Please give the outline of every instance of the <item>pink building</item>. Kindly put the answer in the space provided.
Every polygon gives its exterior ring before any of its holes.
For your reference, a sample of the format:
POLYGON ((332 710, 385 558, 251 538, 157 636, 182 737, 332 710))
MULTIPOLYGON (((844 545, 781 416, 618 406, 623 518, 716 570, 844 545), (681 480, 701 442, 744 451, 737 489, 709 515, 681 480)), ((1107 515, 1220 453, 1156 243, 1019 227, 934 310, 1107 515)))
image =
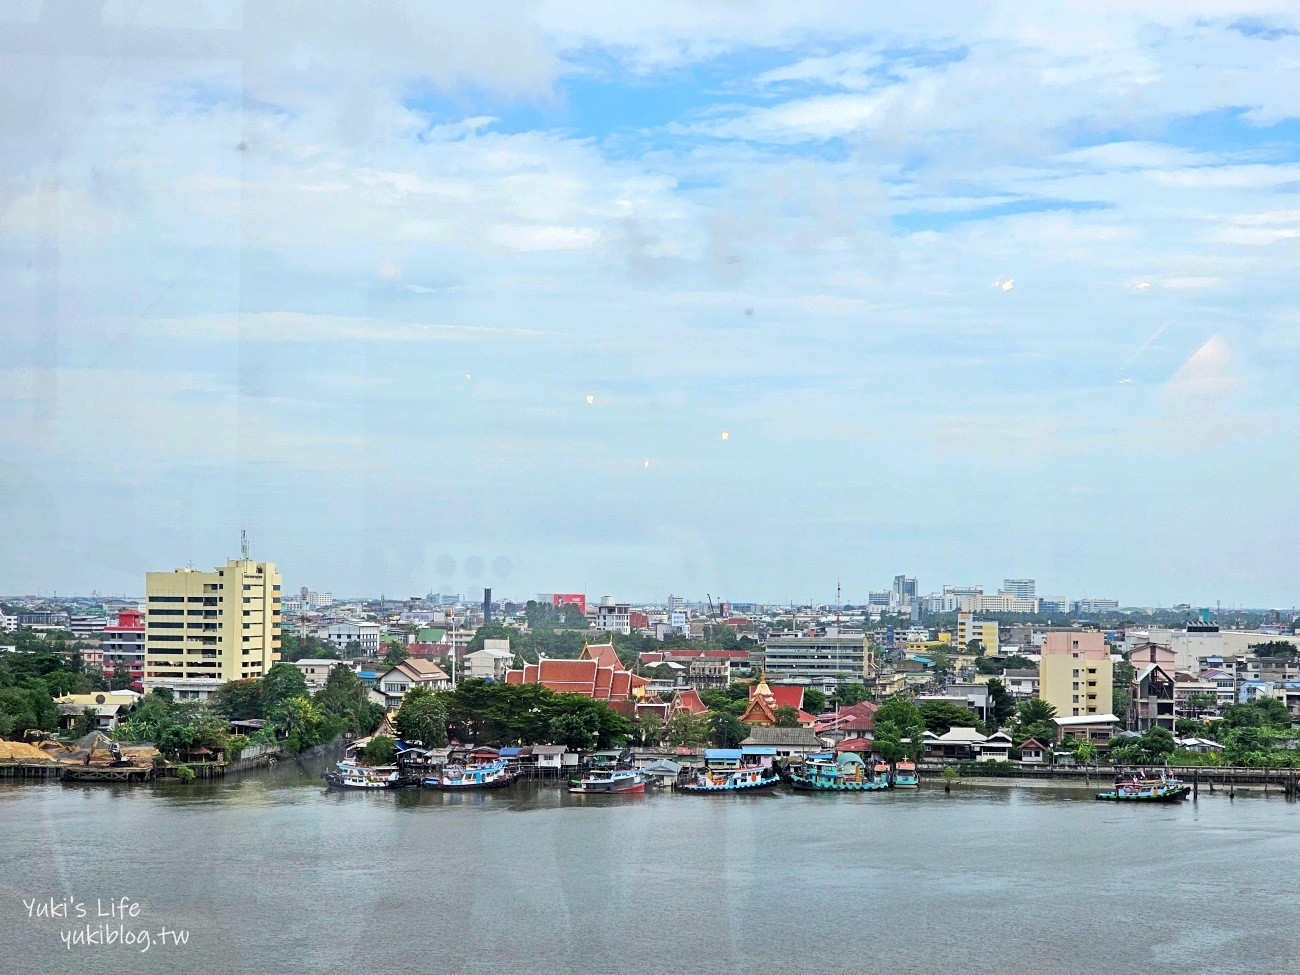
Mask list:
POLYGON ((1109 659, 1110 654, 1105 642, 1103 634, 1099 632, 1069 631, 1049 631, 1041 651, 1043 656, 1056 655, 1068 655, 1076 659, 1093 660, 1109 659))

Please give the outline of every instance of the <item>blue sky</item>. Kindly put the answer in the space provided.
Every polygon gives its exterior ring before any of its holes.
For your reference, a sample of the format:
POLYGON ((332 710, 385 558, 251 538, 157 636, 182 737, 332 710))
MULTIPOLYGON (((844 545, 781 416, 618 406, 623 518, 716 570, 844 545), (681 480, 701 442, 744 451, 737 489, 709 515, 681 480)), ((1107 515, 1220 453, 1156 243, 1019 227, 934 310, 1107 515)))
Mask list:
POLYGON ((1117 597, 1126 602, 1292 606, 1300 340, 1295 278, 1300 237, 1300 22, 1291 4, 1195 2, 1027 8, 1020 4, 740 4, 393 6, 324 5, 309 24, 291 6, 112 2, 75 16, 37 2, 0 10, 0 329, 0 591, 140 591, 145 570, 214 563, 234 553, 241 527, 290 585, 354 593, 579 591, 643 599, 718 593, 737 599, 832 599, 837 579, 854 602, 904 571, 926 590, 1034 575, 1044 595, 1117 597))

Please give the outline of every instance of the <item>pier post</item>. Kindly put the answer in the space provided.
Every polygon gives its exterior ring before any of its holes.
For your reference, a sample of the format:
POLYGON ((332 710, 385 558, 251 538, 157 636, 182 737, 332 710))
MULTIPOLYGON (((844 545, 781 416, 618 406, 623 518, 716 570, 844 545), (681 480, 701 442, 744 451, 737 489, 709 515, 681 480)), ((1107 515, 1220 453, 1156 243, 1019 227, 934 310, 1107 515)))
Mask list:
POLYGON ((1197 801, 1199 797, 1199 770, 1194 770, 1193 775, 1193 800, 1197 801))

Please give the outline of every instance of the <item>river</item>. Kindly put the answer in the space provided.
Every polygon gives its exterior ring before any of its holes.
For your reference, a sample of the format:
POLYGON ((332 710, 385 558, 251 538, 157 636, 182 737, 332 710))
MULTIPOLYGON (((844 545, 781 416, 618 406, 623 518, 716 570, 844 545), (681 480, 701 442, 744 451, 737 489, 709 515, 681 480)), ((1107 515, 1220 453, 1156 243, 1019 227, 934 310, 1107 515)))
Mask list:
POLYGON ((801 973, 1274 973, 1300 970, 1300 807, 1277 797, 1216 795, 1174 806, 1129 806, 1094 802, 1087 791, 960 784, 948 796, 935 784, 916 792, 847 796, 777 793, 722 798, 659 793, 627 798, 574 796, 553 785, 524 784, 503 792, 457 795, 412 790, 372 794, 325 791, 318 766, 285 762, 275 769, 214 783, 142 786, 0 785, 0 970, 36 974, 81 971, 241 973, 801 973), (62 936, 87 925, 150 931, 150 945, 63 945, 62 936), (29 917, 48 898, 88 911, 88 919, 29 917), (136 903, 137 917, 96 919, 99 906, 136 903), (188 932, 185 945, 159 944, 160 929, 188 932))

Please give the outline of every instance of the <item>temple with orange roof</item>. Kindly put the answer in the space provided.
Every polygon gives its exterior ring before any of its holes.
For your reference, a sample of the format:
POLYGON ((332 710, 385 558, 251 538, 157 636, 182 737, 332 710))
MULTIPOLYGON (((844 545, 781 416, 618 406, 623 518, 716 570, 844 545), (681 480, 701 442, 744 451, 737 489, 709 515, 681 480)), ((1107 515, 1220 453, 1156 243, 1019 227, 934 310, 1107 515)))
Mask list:
POLYGON ((512 684, 540 684, 558 693, 571 693, 610 703, 631 702, 643 696, 642 688, 650 681, 625 669, 611 643, 585 645, 578 659, 557 659, 543 658, 536 664, 526 664, 523 668, 506 671, 506 682, 512 684))
POLYGON ((773 728, 776 724, 776 711, 783 707, 791 707, 797 712, 799 727, 812 727, 817 719, 803 709, 804 687, 797 685, 769 685, 764 674, 756 685, 751 686, 749 692, 749 704, 740 717, 741 721, 747 724, 773 728))

